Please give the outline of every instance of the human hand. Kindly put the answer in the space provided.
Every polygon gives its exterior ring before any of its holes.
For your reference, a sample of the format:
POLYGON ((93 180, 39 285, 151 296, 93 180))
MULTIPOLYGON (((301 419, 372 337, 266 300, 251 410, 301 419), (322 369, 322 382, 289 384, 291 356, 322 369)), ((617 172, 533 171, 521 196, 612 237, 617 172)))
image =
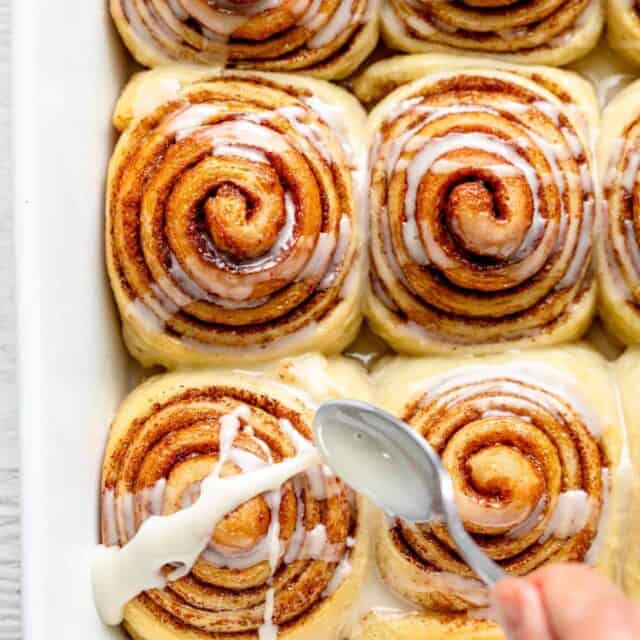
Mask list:
POLYGON ((524 578, 507 578, 500 581, 493 594, 493 602, 498 618, 510 640, 640 640, 640 611, 617 589, 597 572, 583 565, 556 564, 548 566, 524 578))

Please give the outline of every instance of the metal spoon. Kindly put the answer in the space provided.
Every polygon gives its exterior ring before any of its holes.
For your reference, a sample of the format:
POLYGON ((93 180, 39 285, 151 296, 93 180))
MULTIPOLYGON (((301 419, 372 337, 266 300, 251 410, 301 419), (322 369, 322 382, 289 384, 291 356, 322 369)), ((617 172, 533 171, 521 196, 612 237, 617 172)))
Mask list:
POLYGON ((314 421, 315 440, 325 460, 335 473, 358 492, 366 496, 389 514, 411 522, 428 522, 439 518, 445 521, 459 553, 475 573, 487 586, 492 587, 502 578, 506 576, 505 572, 482 551, 465 530, 457 510, 452 480, 438 456, 430 445, 404 422, 367 403, 346 400, 324 402, 318 409, 314 421))

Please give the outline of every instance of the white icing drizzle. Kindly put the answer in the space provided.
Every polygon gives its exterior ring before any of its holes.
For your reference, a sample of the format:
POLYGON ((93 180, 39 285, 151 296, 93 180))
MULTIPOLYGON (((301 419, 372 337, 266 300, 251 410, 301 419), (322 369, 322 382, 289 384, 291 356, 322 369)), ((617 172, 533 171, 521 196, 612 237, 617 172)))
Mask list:
POLYGON ((278 626, 273 624, 273 620, 275 597, 275 589, 272 588, 267 591, 265 599, 264 622, 258 629, 259 640, 276 640, 278 633, 278 626))
POLYGON ((216 146, 213 152, 215 156, 237 156, 257 163, 266 164, 269 162, 266 156, 263 152, 237 144, 235 145, 230 144, 224 145, 216 146))
POLYGON ((459 597, 476 607, 487 607, 489 604, 489 595, 488 590, 483 583, 476 579, 463 577, 453 573, 447 572, 434 572, 432 573, 425 573, 423 583, 419 585, 413 583, 412 588, 417 592, 429 592, 436 591, 453 596, 459 597))
MULTIPOLYGON (((313 449, 313 445, 296 430, 288 419, 279 419, 279 425, 282 431, 288 436, 296 450, 298 455, 310 449, 313 449)), ((326 499, 326 489, 321 464, 306 471, 312 496, 318 500, 322 500, 326 499)))
POLYGON ((136 531, 135 518, 135 498, 133 494, 124 494, 124 495, 116 497, 116 501, 119 526, 120 530, 124 531, 127 538, 130 539, 134 536, 136 531))
POLYGON ((353 0, 341 0, 337 9, 324 27, 320 30, 308 41, 307 46, 311 49, 319 48, 328 44, 347 28, 351 21, 352 17, 351 15, 353 0))
MULTIPOLYGON (((584 559, 586 564, 594 565, 597 560, 604 543, 607 532, 607 526, 609 521, 610 499, 610 493, 612 489, 612 480, 608 468, 602 469, 602 500, 600 518, 596 535, 584 559)), ((620 469, 624 474, 624 463, 620 463, 620 469)))
POLYGON ((118 545, 119 536, 118 536, 115 509, 115 502, 114 491, 110 489, 104 492, 102 496, 102 520, 103 524, 102 533, 104 545, 108 547, 118 545))
POLYGON ((578 158, 582 155, 583 151, 583 147, 579 137, 573 133, 568 129, 566 127, 562 127, 561 132, 568 146, 571 151, 574 158, 578 158))
POLYGON ((200 555, 208 545, 212 531, 223 517, 247 501, 264 492, 277 491, 284 482, 322 462, 319 453, 310 445, 295 457, 251 473, 222 478, 211 475, 203 481, 199 498, 192 506, 168 516, 153 516, 147 519, 125 547, 108 547, 100 545, 95 550, 92 567, 93 588, 98 611, 105 624, 117 625, 122 621, 125 604, 142 592, 154 588, 163 589, 169 581, 176 580, 187 575, 200 555), (166 564, 178 567, 166 577, 161 570, 166 564))
POLYGON ((318 286, 318 290, 324 290, 330 288, 338 275, 339 269, 345 257, 346 251, 351 239, 351 223, 348 215, 343 215, 339 223, 338 240, 330 267, 318 286))
POLYGON ((555 414, 566 415, 566 408, 555 399, 561 398, 578 414, 593 437, 599 440, 602 436, 603 426, 600 419, 583 396, 576 381, 569 376, 565 371, 525 358, 517 364, 489 365, 468 365, 425 383, 416 383, 410 391, 425 394, 421 402, 423 406, 439 395, 460 386, 457 396, 461 399, 481 391, 491 392, 499 391, 523 397, 545 408, 555 414), (516 383, 523 382, 548 392, 543 394, 516 383))
POLYGON ((627 167, 623 174, 621 183, 626 191, 631 192, 638 179, 638 171, 640 167, 640 151, 635 151, 629 154, 627 167))
POLYGON ((350 560, 348 555, 345 555, 339 563, 334 572, 330 580, 322 594, 324 598, 331 596, 341 585, 346 578, 352 571, 350 560))
POLYGON ((189 15, 184 9, 180 3, 180 0, 167 0, 170 7, 175 16, 182 21, 188 20, 189 15))
POLYGON ((145 488, 142 492, 141 499, 146 510, 153 515, 161 515, 162 511, 164 494, 166 487, 166 478, 163 477, 157 480, 155 484, 150 487, 145 488))
POLYGON ((405 207, 406 221, 403 227, 403 237, 408 250, 413 260, 419 264, 427 264, 429 260, 428 256, 435 254, 439 263, 447 262, 447 257, 440 246, 426 238, 427 246, 425 252, 421 244, 419 246, 416 240, 419 236, 416 218, 417 191, 422 178, 439 157, 455 149, 467 148, 480 149, 493 153, 502 157, 526 177, 533 200, 533 221, 528 231, 524 244, 532 243, 546 223, 540 211, 539 200, 539 183, 535 171, 517 152, 509 143, 492 135, 475 133, 454 133, 437 138, 430 139, 412 159, 407 169, 407 188, 405 196, 405 207))
POLYGON ((318 524, 311 530, 306 532, 303 545, 300 554, 300 558, 306 558, 319 559, 323 558, 323 554, 327 543, 326 527, 322 524, 318 524))
POLYGON ((589 495, 583 490, 573 490, 564 492, 559 496, 557 505, 544 533, 539 540, 543 545, 549 538, 554 537, 562 539, 567 539, 575 535, 584 529, 588 522, 593 506, 593 502, 589 495))
POLYGON ((581 230, 578 240, 578 244, 575 249, 573 258, 565 274, 555 287, 559 290, 574 285, 577 281, 580 273, 584 267, 588 253, 591 251, 592 243, 592 238, 591 233, 585 230, 591 229, 594 223, 596 208, 594 199, 590 199, 584 203, 583 212, 583 218, 581 230))
POLYGON ((323 232, 319 234, 314 250, 304 268, 300 273, 297 280, 302 280, 308 278, 316 277, 318 273, 325 273, 327 264, 331 255, 335 248, 336 244, 335 240, 331 234, 323 232))
POLYGON ((278 490, 271 492, 266 495, 266 500, 271 512, 270 524, 271 524, 267 537, 268 543, 268 558, 272 576, 277 568, 278 561, 281 554, 281 546, 279 538, 280 530, 279 514, 282 496, 280 488, 278 490))
POLYGON ((298 23, 301 26, 307 27, 312 30, 316 29, 320 21, 324 19, 323 15, 319 14, 319 9, 322 3, 322 0, 312 0, 309 5, 307 10, 298 23))
POLYGON ((240 418, 248 419, 250 414, 248 407, 245 405, 241 405, 230 413, 223 416, 219 419, 220 427, 220 441, 218 461, 213 471, 213 477, 219 476, 221 470, 229 456, 232 447, 241 425, 240 418))
POLYGON ((143 301, 139 299, 134 299, 129 302, 126 307, 124 313, 126 318, 135 320, 137 322, 142 324, 150 330, 159 333, 161 333, 164 329, 165 324, 163 320, 156 315, 152 309, 143 301))
MULTIPOLYGON (((229 452, 228 459, 238 465, 243 471, 247 472, 255 471, 269 464, 259 457, 243 449, 233 447, 229 452)), ((266 444, 262 443, 266 448, 266 444)), ((261 442, 258 439, 257 442, 261 442)))
POLYGON ((559 124, 559 117, 562 111, 561 107, 560 107, 547 101, 540 100, 533 103, 533 106, 539 111, 543 112, 557 127, 559 124))

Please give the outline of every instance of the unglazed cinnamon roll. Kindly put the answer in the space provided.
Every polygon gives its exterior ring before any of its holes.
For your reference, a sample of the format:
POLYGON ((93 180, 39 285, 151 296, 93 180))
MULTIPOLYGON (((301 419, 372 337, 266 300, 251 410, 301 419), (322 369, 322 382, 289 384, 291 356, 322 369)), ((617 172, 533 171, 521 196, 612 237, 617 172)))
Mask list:
POLYGON ((125 341, 133 355, 142 363, 168 366, 254 362, 312 350, 339 353, 355 336, 361 321, 361 293, 367 263, 363 243, 364 112, 353 96, 320 80, 282 75, 170 67, 140 74, 127 87, 116 109, 115 124, 123 131, 110 164, 107 199, 106 245, 108 272, 123 321, 125 341))
POLYGON ((384 40, 392 48, 411 53, 464 51, 489 56, 495 56, 512 61, 554 65, 564 65, 581 57, 595 47, 603 28, 603 15, 602 0, 532 0, 524 3, 511 0, 385 0, 382 10, 382 27, 384 40))
POLYGON ((636 64, 640 64, 640 6, 636 0, 608 0, 607 7, 607 35, 610 46, 628 60, 636 64))
POLYGON ((640 344, 640 212, 638 180, 640 176, 640 83, 636 82, 620 92, 604 110, 601 134, 599 140, 598 158, 604 192, 604 206, 607 214, 606 225, 598 251, 598 267, 600 302, 600 314, 608 329, 626 344, 640 344))
MULTIPOLYGON (((292 640, 338 639, 350 607, 362 583, 367 562, 368 540, 364 503, 355 500, 350 490, 324 467, 317 467, 284 483, 278 490, 260 494, 228 514, 211 532, 210 542, 188 574, 168 582, 165 588, 146 591, 125 605, 124 627, 135 640, 167 640, 194 639, 239 640, 284 638, 292 640)), ((288 385, 298 363, 294 359, 264 373, 217 370, 167 374, 150 379, 133 392, 122 405, 113 422, 104 461, 102 483, 102 542, 108 546, 128 544, 151 515, 173 515, 198 501, 202 481, 213 473, 221 477, 238 476, 293 457, 310 441, 314 405, 308 394, 288 385)), ((316 356, 302 365, 315 366, 318 377, 330 379, 350 396, 366 395, 366 383, 357 365, 340 360, 328 361, 316 356)), ((166 565, 161 571, 168 577, 177 568, 166 565)))
POLYGON ((577 338, 588 328, 596 305, 591 266, 592 241, 598 213, 593 176, 590 130, 598 125, 598 109, 591 85, 574 74, 544 67, 522 67, 442 56, 408 56, 383 61, 369 68, 355 83, 356 95, 370 103, 404 82, 372 110, 369 120, 370 162, 370 232, 371 274, 365 312, 374 331, 400 352, 412 354, 447 353, 456 350, 487 352, 519 346, 552 344, 577 338))
MULTIPOLYGON (((618 412, 614 382, 601 357, 587 347, 575 346, 479 359, 393 359, 374 374, 376 396, 386 408, 409 423, 435 448, 452 477, 459 511, 465 527, 485 552, 512 575, 525 575, 547 563, 559 561, 589 562, 616 579, 620 570, 619 543, 628 511, 630 488, 624 430, 618 412)), ((434 627, 434 638, 448 637, 457 624, 472 625, 470 633, 461 633, 460 638, 495 637, 495 628, 487 620, 478 627, 462 618, 446 619, 447 615, 470 613, 477 619, 488 604, 488 592, 457 553, 444 522, 417 525, 380 516, 375 551, 382 576, 394 590, 423 609, 442 613, 446 616, 403 620, 406 631, 434 627)), ((375 620, 369 620, 370 638, 397 636, 375 636, 375 620)))
POLYGON ((179 62, 274 71, 299 71, 326 79, 344 78, 356 69, 375 47, 378 39, 378 0, 110 0, 111 14, 125 43, 138 62, 149 67, 179 62))

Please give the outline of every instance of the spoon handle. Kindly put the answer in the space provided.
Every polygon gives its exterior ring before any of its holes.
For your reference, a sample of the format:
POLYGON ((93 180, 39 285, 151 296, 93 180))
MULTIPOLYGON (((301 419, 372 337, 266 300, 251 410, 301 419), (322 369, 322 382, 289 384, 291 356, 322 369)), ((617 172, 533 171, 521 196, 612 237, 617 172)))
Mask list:
POLYGON ((447 509, 446 519, 449 531, 456 545, 458 551, 464 560, 474 572, 488 587, 493 588, 499 580, 507 576, 506 572, 496 563, 485 554, 466 531, 456 510, 447 509))

